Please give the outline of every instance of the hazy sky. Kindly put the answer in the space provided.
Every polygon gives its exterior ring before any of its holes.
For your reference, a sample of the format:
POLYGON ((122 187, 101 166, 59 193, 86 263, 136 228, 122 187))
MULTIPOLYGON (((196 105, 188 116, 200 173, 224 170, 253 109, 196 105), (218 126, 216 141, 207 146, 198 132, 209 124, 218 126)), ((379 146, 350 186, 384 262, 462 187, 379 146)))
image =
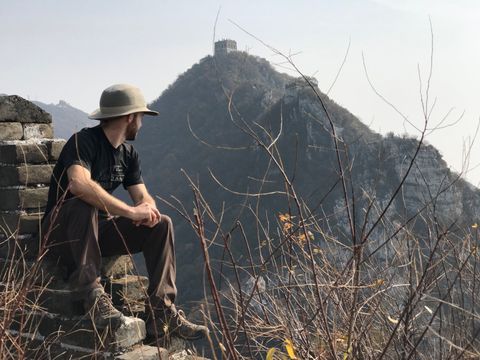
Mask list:
MULTIPOLYGON (((427 140, 439 149, 448 163, 456 170, 461 169, 465 143, 473 136, 480 118, 480 45, 478 38, 480 23, 480 1, 476 0, 294 0, 242 1, 102 0, 64 1, 56 0, 0 0, 0 93, 17 94, 30 99, 56 103, 60 98, 87 112, 96 109, 101 91, 112 83, 129 82, 142 88, 148 101, 154 100, 180 74, 211 52, 215 19, 220 8, 215 37, 236 39, 240 49, 266 58, 277 66, 280 71, 293 73, 283 67, 281 58, 239 28, 235 23, 285 54, 294 54, 293 59, 302 71, 317 78, 321 90, 328 91, 350 44, 347 60, 330 95, 336 102, 348 109, 376 131, 416 134, 416 130, 372 91, 366 77, 362 60, 363 54, 371 81, 380 93, 392 103, 418 128, 423 124, 418 68, 425 88, 429 68, 431 41, 429 17, 433 27, 433 74, 430 87, 430 104, 436 101, 431 116, 431 126, 438 124, 452 107, 451 116, 442 124, 453 122, 465 111, 463 118, 456 126, 440 129, 428 136, 427 140)), ((477 186, 480 181, 480 138, 473 148, 470 161, 470 172, 465 176, 477 186)))

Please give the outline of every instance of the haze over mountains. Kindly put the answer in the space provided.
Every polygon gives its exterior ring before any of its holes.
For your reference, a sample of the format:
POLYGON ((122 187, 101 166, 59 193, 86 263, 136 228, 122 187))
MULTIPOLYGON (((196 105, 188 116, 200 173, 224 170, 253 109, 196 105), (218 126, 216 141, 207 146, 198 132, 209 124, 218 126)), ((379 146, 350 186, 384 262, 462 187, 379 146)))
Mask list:
MULTIPOLYGON (((260 237, 275 237, 278 214, 288 212, 290 204, 284 195, 285 183, 282 173, 259 143, 275 143, 274 152, 303 202, 330 235, 342 239, 348 229, 331 129, 326 114, 315 94, 304 80, 277 72, 266 60, 239 51, 221 56, 206 56, 177 78, 150 106, 161 114, 156 118, 146 117, 135 145, 141 156, 144 180, 152 193, 191 213, 194 199, 186 174, 199 186, 215 215, 224 212, 223 228, 226 234, 239 221, 243 224, 249 237, 261 241, 260 237), (267 225, 267 234, 258 234, 258 229, 249 226, 259 215, 267 225), (262 196, 250 196, 246 194, 270 194, 262 196)), ((356 200, 355 214, 359 233, 367 213, 371 216, 380 213, 401 181, 417 148, 417 139, 389 135, 383 136, 372 131, 353 115, 320 92, 317 88, 335 125, 344 164, 352 163, 348 183, 356 200), (372 211, 366 212, 367 205, 372 199, 372 211)), ((440 154, 434 147, 427 145, 421 149, 402 190, 387 213, 388 221, 374 234, 370 246, 373 250, 382 240, 383 232, 391 230, 395 225, 421 211, 425 218, 433 214, 439 223, 471 224, 478 218, 480 205, 479 191, 450 171, 440 154)), ((180 301, 197 300, 202 296, 203 260, 198 239, 192 228, 177 211, 158 199, 159 210, 172 216, 176 228, 178 279, 180 301)), ((37 104, 53 115, 56 136, 68 138, 75 129, 93 125, 84 113, 63 102, 56 105, 37 104)), ((244 263, 247 250, 236 236, 229 241, 240 263, 244 263)), ((210 246, 214 265, 223 255, 222 243, 210 246)))
POLYGON ((48 104, 38 101, 32 101, 37 105, 44 110, 50 113, 52 117, 55 135, 57 137, 67 139, 75 132, 85 127, 93 126, 94 122, 88 118, 86 113, 74 107, 61 99, 57 104, 48 104))

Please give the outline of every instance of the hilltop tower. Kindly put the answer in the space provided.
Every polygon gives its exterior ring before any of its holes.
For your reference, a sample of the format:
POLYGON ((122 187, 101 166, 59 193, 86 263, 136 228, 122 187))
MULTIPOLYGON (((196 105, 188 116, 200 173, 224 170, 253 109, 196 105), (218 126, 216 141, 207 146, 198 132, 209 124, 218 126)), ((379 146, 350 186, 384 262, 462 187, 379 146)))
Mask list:
POLYGON ((234 51, 237 51, 237 44, 235 40, 225 39, 223 39, 215 42, 215 46, 214 53, 215 56, 224 55, 234 51))

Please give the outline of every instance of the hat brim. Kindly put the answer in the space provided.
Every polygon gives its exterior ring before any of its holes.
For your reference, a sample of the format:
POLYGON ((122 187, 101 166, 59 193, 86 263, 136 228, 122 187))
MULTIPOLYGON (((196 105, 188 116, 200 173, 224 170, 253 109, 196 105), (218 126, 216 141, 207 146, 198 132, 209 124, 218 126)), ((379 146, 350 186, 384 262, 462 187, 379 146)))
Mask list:
POLYGON ((150 109, 146 107, 141 107, 143 108, 139 108, 131 109, 126 111, 115 113, 104 113, 100 108, 88 115, 88 118, 94 120, 99 120, 118 117, 121 116, 128 115, 134 113, 143 113, 147 115, 154 116, 160 115, 159 114, 159 113, 150 109))

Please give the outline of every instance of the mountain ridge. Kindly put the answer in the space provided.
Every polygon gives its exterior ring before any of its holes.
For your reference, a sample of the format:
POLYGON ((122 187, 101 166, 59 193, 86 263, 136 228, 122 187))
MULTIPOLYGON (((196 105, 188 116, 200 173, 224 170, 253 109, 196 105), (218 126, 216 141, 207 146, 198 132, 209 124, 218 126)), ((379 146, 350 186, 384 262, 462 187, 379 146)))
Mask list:
MULTIPOLYGON (((269 143, 278 135, 275 145, 287 175, 295 186, 303 202, 327 215, 322 225, 341 237, 348 233, 342 191, 338 184, 328 193, 338 179, 339 173, 329 121, 316 95, 320 96, 330 114, 339 138, 341 157, 345 164, 351 163, 347 184, 357 200, 355 216, 362 220, 370 199, 374 199, 378 215, 401 182, 410 160, 416 152, 418 139, 393 136, 383 136, 371 130, 346 109, 338 105, 314 85, 317 95, 303 79, 279 73, 265 60, 238 51, 219 57, 206 56, 183 74, 150 105, 160 113, 159 119, 145 121, 136 145, 142 157, 145 180, 151 192, 168 201, 178 200, 191 207, 192 194, 185 173, 197 183, 216 214, 225 213, 225 231, 234 226, 236 220, 246 223, 254 223, 253 209, 259 209, 269 222, 274 222, 278 213, 288 211, 289 202, 277 194, 285 190, 281 172, 273 166, 260 142, 269 143), (256 199, 245 194, 270 193, 274 195, 262 197, 260 209, 255 207, 256 199)), ((393 223, 401 221, 434 203, 440 219, 447 221, 460 217, 464 223, 469 223, 479 216, 480 192, 451 172, 438 151, 432 145, 424 145, 399 194, 387 212, 388 220, 393 223)), ((195 234, 183 218, 165 204, 159 204, 173 217, 177 227, 179 253, 178 258, 186 274, 179 273, 179 285, 192 290, 201 279, 202 260, 196 257, 200 249, 195 244, 195 234)), ((379 231, 371 245, 372 250, 382 241, 379 231)), ((247 250, 234 242, 233 250, 240 254, 247 250)), ((219 259, 221 251, 213 249, 213 258, 219 259)), ((196 290, 188 299, 198 298, 202 295, 196 290)))
POLYGON ((40 101, 31 101, 35 104, 52 115, 55 136, 59 138, 69 139, 71 135, 85 127, 88 127, 96 125, 88 118, 88 114, 81 110, 74 107, 64 100, 60 100, 56 105, 52 103, 48 104, 40 101))

